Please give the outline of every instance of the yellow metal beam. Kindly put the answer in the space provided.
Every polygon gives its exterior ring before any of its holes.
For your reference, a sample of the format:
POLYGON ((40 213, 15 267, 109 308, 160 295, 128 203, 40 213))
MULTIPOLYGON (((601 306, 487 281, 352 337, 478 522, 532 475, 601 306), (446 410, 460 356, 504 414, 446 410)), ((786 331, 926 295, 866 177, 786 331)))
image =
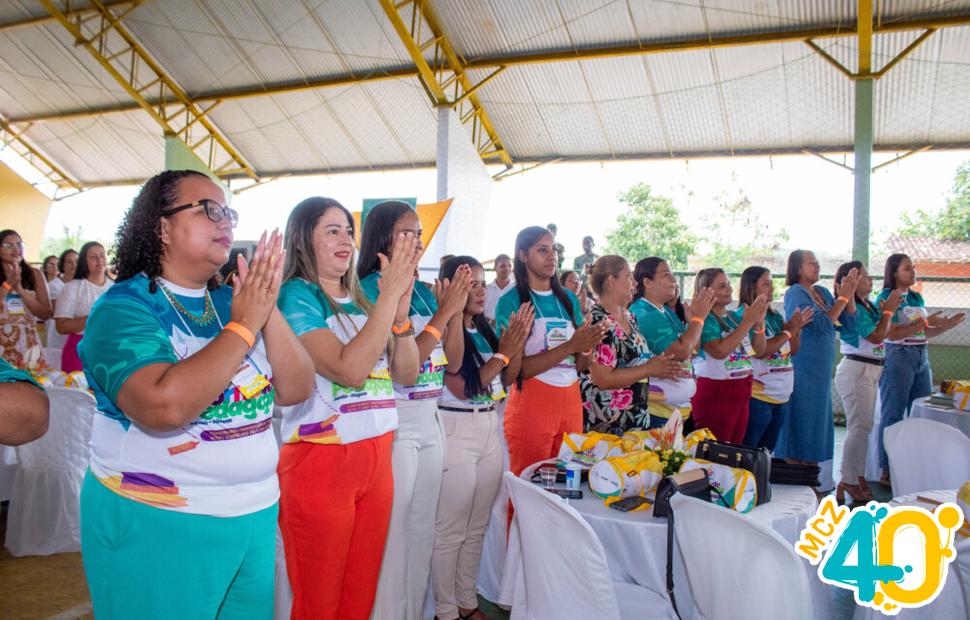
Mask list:
POLYGON ((38 0, 48 11, 74 38, 77 45, 86 49, 99 63, 162 128, 165 133, 178 136, 185 143, 194 145, 192 151, 218 176, 240 169, 253 179, 259 178, 256 172, 216 128, 204 113, 142 47, 120 22, 120 18, 128 9, 115 13, 100 0, 89 0, 93 14, 70 13, 68 1, 63 11, 55 0, 38 0), (156 104, 149 100, 149 95, 154 95, 156 104), (168 111, 173 105, 176 112, 168 111))
MULTIPOLYGON (((31 17, 4 23, 0 23, 0 32, 21 28, 32 27, 56 22, 56 18, 51 15, 42 15, 44 16, 31 17)), ((105 6, 110 9, 121 8, 133 8, 150 0, 118 0, 111 2, 104 2, 105 6)), ((89 15, 96 10, 92 7, 83 7, 64 12, 72 17, 76 17, 84 15, 89 15)))
POLYGON ((17 131, 0 117, 0 140, 4 148, 10 148, 19 156, 43 175, 47 182, 53 186, 55 199, 61 190, 66 190, 72 195, 83 190, 82 184, 75 180, 49 158, 24 138, 23 131, 17 131))
POLYGON ((858 66, 857 73, 861 75, 868 75, 872 73, 872 47, 873 25, 873 13, 872 0, 857 0, 857 29, 858 51, 858 66))
POLYGON ((392 0, 380 0, 382 8, 412 58, 421 81, 433 105, 446 105, 454 108, 460 119, 466 119, 470 123, 472 140, 480 156, 487 163, 498 159, 508 167, 512 166, 512 159, 475 91, 505 68, 493 73, 477 84, 468 75, 465 62, 453 48, 428 0, 414 0, 396 3, 392 0), (429 63, 424 54, 429 54, 432 59, 429 63))

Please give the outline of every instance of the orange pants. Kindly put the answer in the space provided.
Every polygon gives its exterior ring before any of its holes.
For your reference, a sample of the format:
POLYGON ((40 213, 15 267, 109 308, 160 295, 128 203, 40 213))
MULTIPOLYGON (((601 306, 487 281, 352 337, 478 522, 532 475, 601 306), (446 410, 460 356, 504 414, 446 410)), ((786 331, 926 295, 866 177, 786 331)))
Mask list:
POLYGON ((562 442, 563 433, 583 433, 583 409, 578 380, 570 387, 551 386, 535 378, 524 381, 522 390, 512 387, 504 418, 504 429, 509 452, 510 470, 518 476, 526 467, 538 461, 557 456, 562 442))
POLYGON ((291 619, 340 619, 367 620, 372 609, 390 517, 393 495, 391 456, 392 432, 378 437, 343 445, 285 444, 281 450, 278 470, 281 492, 279 521, 285 548, 287 570, 293 593, 291 619))

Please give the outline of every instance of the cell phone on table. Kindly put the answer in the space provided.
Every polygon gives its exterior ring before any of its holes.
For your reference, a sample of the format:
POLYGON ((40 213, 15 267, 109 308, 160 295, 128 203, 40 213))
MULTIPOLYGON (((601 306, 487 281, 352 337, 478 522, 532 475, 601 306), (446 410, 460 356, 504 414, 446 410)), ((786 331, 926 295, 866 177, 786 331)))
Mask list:
POLYGON ((583 490, 572 490, 556 488, 557 489, 546 489, 566 499, 583 499, 583 490))
POLYGON ((610 504, 608 505, 612 508, 624 512, 632 511, 645 504, 652 505, 653 502, 641 496, 631 496, 610 504))

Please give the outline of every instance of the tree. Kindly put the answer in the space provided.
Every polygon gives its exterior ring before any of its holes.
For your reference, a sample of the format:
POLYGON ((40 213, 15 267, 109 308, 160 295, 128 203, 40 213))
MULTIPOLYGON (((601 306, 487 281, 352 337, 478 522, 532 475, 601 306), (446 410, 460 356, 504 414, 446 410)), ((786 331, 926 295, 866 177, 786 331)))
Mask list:
POLYGON ((950 195, 944 208, 937 212, 928 212, 920 207, 913 215, 906 213, 902 215, 902 225, 897 231, 897 235, 905 237, 929 237, 946 240, 970 241, 970 160, 958 166, 950 195))
POLYGON ((85 241, 83 234, 83 229, 80 225, 74 232, 64 225, 62 237, 44 237, 41 248, 41 258, 51 255, 59 256, 64 251, 68 249, 73 249, 78 252, 85 241))
POLYGON ((607 243, 605 248, 608 253, 620 255, 633 262, 649 256, 665 257, 673 269, 686 269, 688 257, 695 251, 697 238, 680 219, 680 215, 670 198, 653 194, 650 185, 639 183, 618 195, 618 200, 628 208, 617 218, 617 226, 606 234, 607 243))
POLYGON ((717 206, 714 213, 705 217, 705 230, 710 231, 705 240, 710 250, 702 257, 703 265, 720 267, 729 273, 742 271, 753 264, 770 266, 775 253, 790 239, 786 229, 775 230, 761 221, 749 198, 740 186, 723 191, 716 196, 717 206))

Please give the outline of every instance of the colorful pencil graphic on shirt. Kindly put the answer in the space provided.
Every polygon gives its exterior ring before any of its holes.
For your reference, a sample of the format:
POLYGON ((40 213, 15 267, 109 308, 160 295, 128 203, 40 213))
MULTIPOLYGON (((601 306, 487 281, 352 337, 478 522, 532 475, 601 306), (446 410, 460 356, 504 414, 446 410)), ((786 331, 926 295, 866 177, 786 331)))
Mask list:
POLYGON ((187 499, 179 495, 179 489, 173 481, 156 474, 145 472, 122 472, 122 475, 111 476, 106 478, 99 478, 99 481, 115 493, 136 501, 161 508, 180 508, 188 505, 187 499))

